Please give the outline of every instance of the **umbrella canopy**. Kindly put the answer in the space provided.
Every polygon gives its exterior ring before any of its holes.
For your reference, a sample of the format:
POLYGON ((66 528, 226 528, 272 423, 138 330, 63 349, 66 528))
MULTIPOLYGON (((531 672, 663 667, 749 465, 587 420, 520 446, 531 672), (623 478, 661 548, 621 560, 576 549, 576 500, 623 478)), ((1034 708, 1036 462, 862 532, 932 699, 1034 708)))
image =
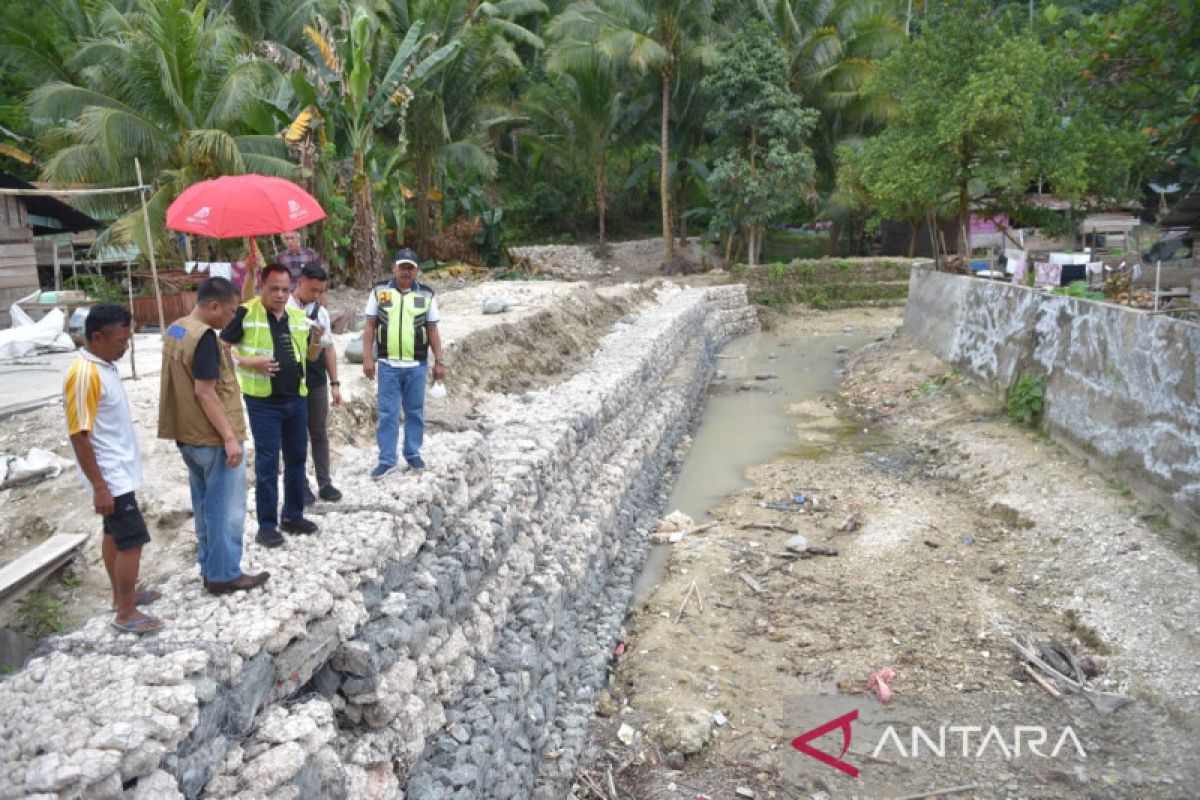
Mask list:
POLYGON ((171 230, 215 238, 231 238, 278 234, 294 230, 323 219, 326 215, 315 198, 295 183, 282 178, 253 174, 226 176, 197 183, 185 190, 167 209, 166 227, 171 230))

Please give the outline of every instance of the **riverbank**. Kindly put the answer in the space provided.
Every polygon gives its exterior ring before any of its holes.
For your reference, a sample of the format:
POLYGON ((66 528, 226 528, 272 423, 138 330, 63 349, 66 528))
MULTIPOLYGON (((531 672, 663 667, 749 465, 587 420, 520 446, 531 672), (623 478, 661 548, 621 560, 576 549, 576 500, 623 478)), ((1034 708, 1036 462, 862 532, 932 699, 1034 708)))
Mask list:
MULTIPOLYGON (((1196 633, 1196 566, 1180 533, 1160 529, 1159 517, 1046 439, 1009 421, 998 404, 909 340, 893 335, 901 316, 858 310, 781 320, 775 330, 802 353, 805 339, 873 324, 885 338, 853 354, 839 392, 792 406, 793 446, 747 471, 748 483, 710 511, 717 524, 675 543, 658 589, 631 615, 609 694, 599 699, 589 763, 581 772, 575 797, 593 798, 617 796, 679 798, 892 796, 966 786, 956 797, 1190 797, 1200 782, 1193 749, 1200 712, 1191 672, 1200 659, 1196 633), (1056 638, 1100 667, 1099 686, 1135 698, 1113 716, 1103 715, 1080 697, 1051 698, 1021 670, 1008 638, 1026 635, 1041 642, 1056 638), (845 760, 860 772, 855 778, 790 746, 796 736, 856 711, 845 760), (1081 746, 1064 745, 1055 757, 1008 758, 994 740, 979 753, 983 733, 993 725, 1012 750, 1016 726, 1044 727, 1053 746, 1069 727, 1081 746), (965 758, 953 733, 945 756, 911 753, 911 731, 918 727, 936 740, 939 727, 981 726, 965 758), (868 691, 868 677, 884 667, 895 671, 890 707, 868 691), (811 550, 800 557, 786 545, 799 534, 811 550), (886 737, 890 725, 905 743, 901 751, 886 737)), ((842 737, 835 728, 813 746, 837 757, 842 737)))

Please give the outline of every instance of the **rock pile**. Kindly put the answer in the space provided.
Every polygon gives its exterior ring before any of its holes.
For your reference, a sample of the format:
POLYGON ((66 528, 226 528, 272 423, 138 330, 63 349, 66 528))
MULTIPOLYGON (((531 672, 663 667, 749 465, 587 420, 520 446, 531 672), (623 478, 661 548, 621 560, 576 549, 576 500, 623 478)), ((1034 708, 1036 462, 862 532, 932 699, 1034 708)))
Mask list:
POLYGON ((494 396, 480 407, 483 430, 432 436, 427 445, 428 472, 395 474, 376 484, 366 478, 369 454, 347 457, 339 477, 347 498, 322 519, 321 536, 292 538, 286 548, 257 556, 274 577, 261 592, 220 598, 204 595, 194 577, 177 576, 166 585, 161 610, 173 623, 155 642, 115 639, 99 618, 55 643, 55 650, 1 685, 0 796, 109 797, 395 797, 442 798, 562 797, 575 770, 586 727, 661 501, 661 478, 711 375, 716 348, 757 323, 740 286, 699 290, 663 289, 656 307, 613 328, 586 368, 558 386, 520 396, 494 396))

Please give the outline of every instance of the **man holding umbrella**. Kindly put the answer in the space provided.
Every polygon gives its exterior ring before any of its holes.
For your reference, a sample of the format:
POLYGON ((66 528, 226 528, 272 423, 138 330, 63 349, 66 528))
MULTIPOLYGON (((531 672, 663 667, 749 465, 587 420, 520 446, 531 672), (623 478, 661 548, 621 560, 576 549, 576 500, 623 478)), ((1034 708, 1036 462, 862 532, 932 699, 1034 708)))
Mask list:
POLYGON ((262 269, 260 295, 239 307, 233 320, 221 333, 222 342, 232 345, 238 382, 243 394, 255 444, 256 510, 259 527, 255 542, 266 547, 279 547, 284 541, 280 531, 296 534, 315 534, 318 525, 303 517, 307 444, 307 388, 305 383, 306 361, 315 361, 320 353, 323 331, 318 323, 310 322, 302 310, 288 304, 291 293, 291 277, 286 266, 274 262, 262 269), (278 466, 281 449, 284 461, 284 496, 281 516, 278 501, 278 466))
MULTIPOLYGON (((311 337, 303 310, 287 308, 293 282, 287 266, 276 263, 262 269, 260 295, 239 307, 233 321, 221 332, 221 341, 233 348, 237 381, 245 400, 255 446, 256 508, 259 527, 256 542, 274 548, 284 543, 279 530, 295 533, 314 533, 318 526, 303 517, 307 439, 305 363, 318 355, 323 331, 314 323, 311 337), (281 522, 278 507, 278 462, 281 449, 284 456, 284 500, 281 522)), ((166 211, 167 229, 220 239, 249 237, 287 233, 318 221, 327 216, 315 198, 291 181, 271 176, 244 174, 201 181, 185 189, 166 211)))

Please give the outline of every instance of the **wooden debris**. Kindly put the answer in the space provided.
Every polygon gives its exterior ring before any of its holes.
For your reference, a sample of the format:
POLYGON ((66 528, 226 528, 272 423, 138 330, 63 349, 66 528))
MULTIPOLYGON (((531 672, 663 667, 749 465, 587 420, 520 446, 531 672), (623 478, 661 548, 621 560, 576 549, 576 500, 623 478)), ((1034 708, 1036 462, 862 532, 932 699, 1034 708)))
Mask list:
POLYGON ((761 586, 758 582, 748 575, 744 573, 739 573, 739 578, 744 582, 757 594, 763 594, 765 590, 761 586))
POLYGON ((935 797, 972 791, 978 788, 978 784, 968 784, 965 785, 907 795, 903 797, 896 798, 896 800, 922 800, 925 798, 935 797))
POLYGON ((703 613, 703 602, 695 579, 693 580, 686 591, 679 609, 675 617, 675 622, 679 622, 689 600, 693 594, 696 594, 699 610, 703 613))
POLYGON ((773 530, 791 534, 797 532, 792 528, 787 526, 771 523, 746 523, 739 526, 741 530, 753 529, 773 530))
POLYGON ((1044 689, 1050 694, 1055 697, 1061 697, 1061 693, 1050 683, 1039 675, 1027 662, 1024 667, 1027 674, 1044 689))

